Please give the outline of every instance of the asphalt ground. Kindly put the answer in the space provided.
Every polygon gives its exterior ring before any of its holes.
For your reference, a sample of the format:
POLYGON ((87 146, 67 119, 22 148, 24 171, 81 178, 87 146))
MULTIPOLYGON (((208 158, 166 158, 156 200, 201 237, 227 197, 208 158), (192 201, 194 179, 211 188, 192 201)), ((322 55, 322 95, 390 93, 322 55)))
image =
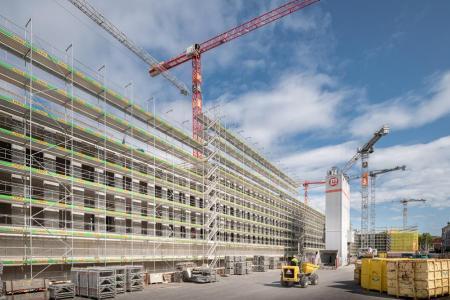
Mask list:
MULTIPOLYGON (((116 299, 123 300, 146 300, 150 299, 165 300, 173 299, 180 300, 210 300, 233 299, 269 300, 276 299, 288 300, 293 299, 343 299, 347 300, 358 299, 367 299, 394 298, 377 292, 363 290, 353 282, 353 267, 345 267, 338 270, 318 270, 319 280, 319 285, 302 288, 295 286, 290 288, 281 286, 279 281, 280 277, 280 270, 270 270, 267 272, 257 272, 247 275, 236 275, 228 277, 221 277, 219 282, 206 284, 186 283, 178 283, 156 284, 146 287, 144 291, 122 294, 117 296, 116 299)), ((48 296, 44 293, 36 294, 18 295, 13 297, 9 296, 8 299, 23 300, 45 300, 48 296)))

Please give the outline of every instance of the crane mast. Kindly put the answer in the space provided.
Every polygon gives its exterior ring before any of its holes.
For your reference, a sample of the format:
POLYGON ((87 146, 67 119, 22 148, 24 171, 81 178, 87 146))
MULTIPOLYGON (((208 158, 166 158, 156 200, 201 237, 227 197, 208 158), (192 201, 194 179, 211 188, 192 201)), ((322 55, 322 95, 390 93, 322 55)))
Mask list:
POLYGON ((344 175, 360 158, 361 160, 361 229, 361 248, 367 248, 369 243, 368 239, 369 225, 369 159, 369 155, 374 152, 374 146, 381 138, 389 133, 389 128, 387 125, 383 125, 380 129, 375 132, 370 140, 360 148, 358 148, 356 153, 343 167, 341 171, 344 175))
MULTIPOLYGON (((169 70, 190 60, 192 64, 192 123, 193 137, 195 140, 202 141, 202 137, 203 126, 199 119, 202 112, 202 91, 201 86, 202 82, 201 59, 202 54, 223 44, 233 40, 261 27, 277 20, 283 17, 302 9, 320 0, 295 0, 289 2, 242 24, 212 38, 202 43, 194 44, 177 56, 171 59, 153 66, 150 68, 149 72, 152 77, 161 74, 161 70, 169 70)), ((201 154, 194 149, 193 155, 200 158, 201 154)))
POLYGON ((403 206, 403 229, 405 229, 407 228, 408 220, 408 203, 413 202, 426 202, 426 200, 424 199, 403 199, 399 201, 403 206))
POLYGON ((370 227, 369 225, 370 232, 374 233, 375 232, 376 224, 376 192, 375 194, 376 186, 376 180, 377 176, 391 172, 397 171, 402 170, 400 171, 405 171, 407 166, 403 165, 401 166, 397 166, 393 168, 384 169, 380 170, 374 170, 369 172, 370 180, 370 205, 369 209, 370 227))

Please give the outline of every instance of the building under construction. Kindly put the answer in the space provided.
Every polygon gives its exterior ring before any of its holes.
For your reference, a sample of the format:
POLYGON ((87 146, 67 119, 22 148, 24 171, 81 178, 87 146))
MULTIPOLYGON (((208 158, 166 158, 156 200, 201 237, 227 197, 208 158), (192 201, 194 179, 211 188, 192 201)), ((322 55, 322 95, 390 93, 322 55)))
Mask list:
MULTIPOLYGON (((367 237, 369 245, 372 249, 376 249, 378 252, 403 253, 414 253, 419 250, 418 236, 419 236, 417 229, 413 227, 405 229, 388 229, 380 230, 373 232, 369 233, 367 237)), ((354 243, 351 246, 351 255, 356 256, 359 249, 365 249, 362 245, 361 233, 356 231, 354 243)))
POLYGON ((189 260, 212 265, 220 264, 225 255, 246 255, 289 256, 297 252, 308 253, 325 248, 325 215, 299 202, 296 182, 237 135, 231 132, 214 111, 198 116, 204 130, 202 139, 193 139, 191 133, 156 116, 154 101, 144 108, 136 104, 131 86, 119 88, 108 82, 105 68, 94 72, 74 59, 71 46, 60 52, 34 35, 30 25, 23 29, 3 19, 0 31, 1 56, 0 65, 0 259, 6 269, 5 278, 65 277, 70 267, 91 264, 142 264, 148 272, 173 268, 177 262, 189 260))

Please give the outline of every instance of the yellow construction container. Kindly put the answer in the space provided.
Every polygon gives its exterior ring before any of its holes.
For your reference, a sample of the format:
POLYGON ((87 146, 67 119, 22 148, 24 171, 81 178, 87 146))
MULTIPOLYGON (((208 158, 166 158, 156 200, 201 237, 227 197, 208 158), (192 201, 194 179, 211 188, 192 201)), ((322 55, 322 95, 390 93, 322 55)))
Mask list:
POLYGON ((370 284, 371 260, 373 259, 367 258, 363 258, 361 261, 361 277, 360 275, 361 287, 363 288, 368 289, 370 288, 370 284))
POLYGON ((399 259, 377 258, 370 259, 368 258, 363 258, 361 266, 361 286, 366 289, 379 291, 382 292, 388 292, 387 264, 390 261, 404 261, 409 259, 399 259))
POLYGON ((388 236, 390 247, 390 252, 415 252, 419 250, 418 241, 418 231, 389 231, 388 236))
POLYGON ((450 260, 446 259, 413 259, 409 260, 392 260, 387 262, 387 290, 388 294, 398 297, 427 298, 448 295, 449 291, 449 272, 450 260))
POLYGON ((354 277, 354 281, 359 285, 361 285, 361 261, 356 261, 355 264, 354 277))
POLYGON ((378 252, 378 257, 381 258, 387 258, 387 253, 385 252, 378 252))

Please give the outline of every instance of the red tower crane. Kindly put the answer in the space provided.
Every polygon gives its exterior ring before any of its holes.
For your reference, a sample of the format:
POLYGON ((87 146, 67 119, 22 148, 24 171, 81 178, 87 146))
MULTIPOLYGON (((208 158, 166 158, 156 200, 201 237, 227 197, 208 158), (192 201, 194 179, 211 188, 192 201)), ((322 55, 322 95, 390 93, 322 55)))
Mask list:
MULTIPOLYGON (((171 59, 152 66, 149 72, 152 77, 159 75, 162 71, 166 71, 186 62, 192 59, 192 114, 193 138, 201 142, 201 134, 203 127, 198 117, 202 112, 202 96, 201 85, 202 81, 201 66, 201 55, 206 52, 228 42, 248 33, 258 28, 268 24, 319 1, 320 0, 294 0, 261 15, 240 25, 199 44, 194 44, 186 49, 184 52, 171 59)), ((200 156, 200 152, 194 151, 196 157, 200 156)))
POLYGON ((311 181, 305 180, 302 184, 302 185, 304 189, 304 204, 307 205, 308 205, 308 189, 310 185, 322 185, 326 183, 326 181, 311 181))

